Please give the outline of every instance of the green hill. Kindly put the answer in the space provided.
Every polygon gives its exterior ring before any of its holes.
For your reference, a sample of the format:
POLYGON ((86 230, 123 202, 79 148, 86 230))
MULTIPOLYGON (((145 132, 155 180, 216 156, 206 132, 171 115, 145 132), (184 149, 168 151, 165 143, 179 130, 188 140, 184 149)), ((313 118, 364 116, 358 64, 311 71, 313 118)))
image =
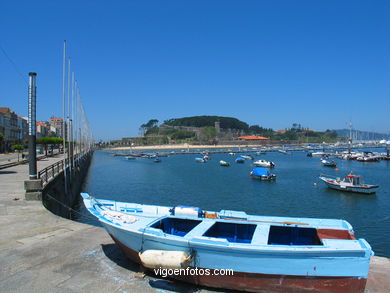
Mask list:
POLYGON ((249 126, 248 124, 236 118, 219 116, 191 116, 193 117, 175 118, 164 121, 164 124, 170 126, 180 126, 197 127, 214 126, 216 122, 220 122, 220 127, 226 129, 233 129, 248 130, 249 126))

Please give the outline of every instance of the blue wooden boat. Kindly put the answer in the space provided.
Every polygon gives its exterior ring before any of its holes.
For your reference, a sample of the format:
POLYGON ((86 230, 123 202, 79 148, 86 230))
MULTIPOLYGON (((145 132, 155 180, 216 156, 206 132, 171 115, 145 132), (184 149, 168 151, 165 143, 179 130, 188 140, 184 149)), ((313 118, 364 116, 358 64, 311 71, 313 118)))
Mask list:
POLYGON ((225 210, 218 212, 203 211, 199 208, 182 206, 169 207, 138 204, 96 199, 83 192, 84 204, 91 214, 97 218, 116 243, 130 259, 155 272, 160 268, 178 269, 181 273, 169 277, 205 286, 218 288, 259 292, 364 292, 372 251, 370 245, 363 239, 355 239, 352 226, 345 220, 327 219, 256 216, 248 215, 244 212, 225 210), (216 273, 222 269, 228 270, 224 275, 216 273))

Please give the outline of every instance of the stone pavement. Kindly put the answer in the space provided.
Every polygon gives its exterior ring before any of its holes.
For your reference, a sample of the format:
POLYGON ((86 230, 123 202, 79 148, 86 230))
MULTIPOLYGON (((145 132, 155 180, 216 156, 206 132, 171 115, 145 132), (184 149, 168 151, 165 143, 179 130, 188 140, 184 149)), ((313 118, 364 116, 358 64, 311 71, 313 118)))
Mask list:
MULTIPOLYGON (((139 273, 139 267, 125 258, 116 245, 102 228, 69 220, 56 216, 45 209, 39 201, 24 201, 23 181, 27 178, 28 168, 27 164, 0 170, 0 231, 2 236, 0 240, 0 292, 161 292, 161 288, 166 292, 210 292, 206 290, 182 283, 159 279, 149 276, 144 277, 139 273)), ((389 292, 390 284, 390 259, 374 256, 366 292, 370 293, 389 292)), ((38 162, 38 170, 54 163, 60 158, 48 158, 38 162)))

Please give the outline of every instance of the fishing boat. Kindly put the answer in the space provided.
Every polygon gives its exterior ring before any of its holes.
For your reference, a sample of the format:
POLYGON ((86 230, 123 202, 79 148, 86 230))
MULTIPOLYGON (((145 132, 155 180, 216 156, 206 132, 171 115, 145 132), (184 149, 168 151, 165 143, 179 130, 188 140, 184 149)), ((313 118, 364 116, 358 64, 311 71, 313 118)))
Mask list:
POLYGON ((250 176, 255 179, 266 180, 274 180, 276 179, 276 175, 272 173, 268 170, 264 168, 260 167, 256 167, 250 172, 250 176))
POLYGON ((235 160, 236 163, 244 163, 245 161, 245 159, 241 157, 237 157, 235 160))
POLYGON ((220 160, 219 164, 221 165, 219 166, 226 166, 224 167, 230 166, 230 163, 227 162, 223 160, 220 160))
POLYGON ((321 162, 323 166, 335 168, 337 165, 335 161, 333 160, 330 161, 325 159, 322 159, 321 162))
POLYGON ((373 185, 365 184, 361 183, 363 177, 351 173, 346 175, 342 181, 340 178, 327 175, 321 175, 319 178, 324 182, 325 182, 328 187, 334 189, 344 191, 359 193, 371 194, 376 192, 379 187, 378 185, 373 185))
POLYGON ((275 163, 274 162, 261 159, 259 160, 258 160, 252 163, 256 166, 259 167, 266 167, 270 168, 275 167, 275 163))
POLYGON ((199 163, 204 163, 207 161, 203 158, 198 157, 194 159, 196 160, 195 161, 199 163))
POLYGON ((81 193, 84 203, 89 212, 98 219, 110 236, 129 258, 158 274, 158 269, 179 269, 181 274, 173 274, 169 277, 203 286, 225 289, 258 292, 330 292, 363 293, 369 270, 370 258, 374 253, 366 240, 355 238, 352 226, 345 220, 327 219, 256 216, 237 211, 225 210, 218 212, 205 211, 195 207, 180 206, 170 207, 121 202, 100 199, 81 193), (216 275, 221 269, 228 273, 216 275))

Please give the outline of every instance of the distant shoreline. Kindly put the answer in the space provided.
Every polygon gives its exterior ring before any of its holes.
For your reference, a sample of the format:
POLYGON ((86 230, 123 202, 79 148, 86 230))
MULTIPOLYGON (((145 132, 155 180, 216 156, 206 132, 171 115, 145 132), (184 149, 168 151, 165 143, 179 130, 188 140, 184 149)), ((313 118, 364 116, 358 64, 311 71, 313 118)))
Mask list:
POLYGON ((173 145, 158 145, 148 146, 120 147, 116 147, 104 148, 104 150, 140 150, 144 149, 148 150, 153 149, 153 150, 180 149, 215 149, 226 148, 253 147, 264 147, 264 145, 251 145, 247 144, 243 145, 199 145, 179 144, 175 144, 173 145))

